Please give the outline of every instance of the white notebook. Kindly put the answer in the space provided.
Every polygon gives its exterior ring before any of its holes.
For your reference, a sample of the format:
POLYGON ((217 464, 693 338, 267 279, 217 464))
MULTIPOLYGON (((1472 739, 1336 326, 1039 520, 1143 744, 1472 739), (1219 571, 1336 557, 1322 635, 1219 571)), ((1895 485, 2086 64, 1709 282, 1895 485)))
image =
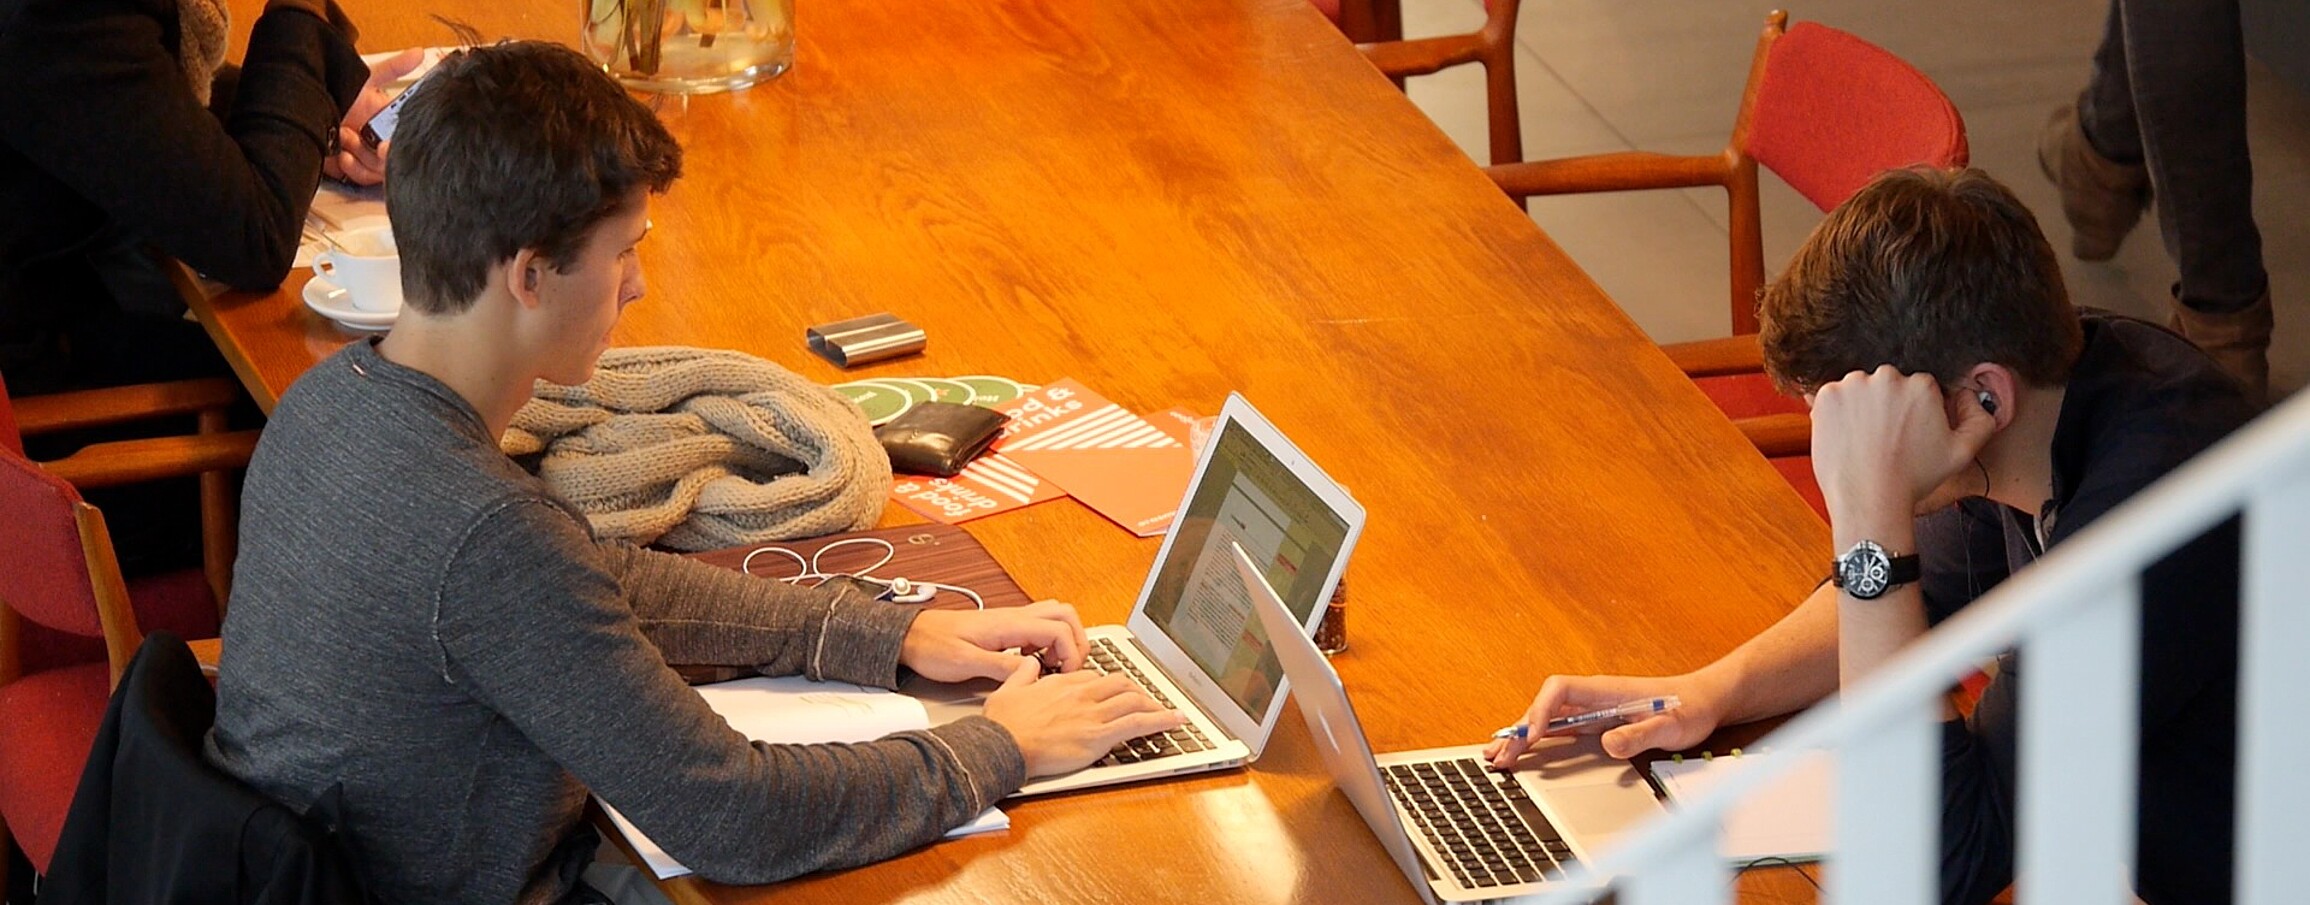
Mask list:
MULTIPOLYGON (((929 729, 929 717, 922 704, 913 698, 887 691, 839 682, 815 682, 799 677, 762 678, 756 677, 702 686, 695 689, 736 731, 754 741, 776 744, 808 744, 870 741, 896 732, 929 729)), ((606 801, 601 806, 656 877, 660 880, 692 873, 644 835, 606 801)), ((998 809, 990 808, 972 821, 947 833, 948 838, 1008 828, 1010 819, 998 809)))
POLYGON ((1819 860, 1832 846, 1832 799, 1834 788, 1834 759, 1829 751, 1810 751, 1792 755, 1756 751, 1706 759, 1659 760, 1652 764, 1652 773, 1672 802, 1703 796, 1740 771, 1769 759, 1795 755, 1803 760, 1795 769, 1763 787, 1730 812, 1719 846, 1728 862, 1743 863, 1774 858, 1795 861, 1819 860))

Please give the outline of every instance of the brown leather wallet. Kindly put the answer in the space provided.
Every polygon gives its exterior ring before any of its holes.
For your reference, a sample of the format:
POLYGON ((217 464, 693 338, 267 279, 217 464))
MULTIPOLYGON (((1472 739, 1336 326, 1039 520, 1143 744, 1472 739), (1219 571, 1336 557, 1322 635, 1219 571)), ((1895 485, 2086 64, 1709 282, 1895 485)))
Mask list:
POLYGON ((919 404, 875 431, 878 440, 888 454, 895 473, 954 477, 997 438, 1008 417, 999 411, 972 405, 931 402, 919 404))

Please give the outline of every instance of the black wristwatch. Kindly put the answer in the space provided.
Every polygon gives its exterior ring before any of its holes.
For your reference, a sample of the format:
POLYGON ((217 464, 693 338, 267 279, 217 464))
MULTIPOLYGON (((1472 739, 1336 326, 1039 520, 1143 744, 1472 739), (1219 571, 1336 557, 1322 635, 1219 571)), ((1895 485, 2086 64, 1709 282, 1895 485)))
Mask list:
POLYGON ((1855 599, 1866 600, 1878 598, 1892 588, 1918 580, 1921 570, 1919 557, 1914 554, 1892 557, 1881 545, 1869 540, 1860 540, 1843 554, 1832 561, 1830 581, 1855 599))

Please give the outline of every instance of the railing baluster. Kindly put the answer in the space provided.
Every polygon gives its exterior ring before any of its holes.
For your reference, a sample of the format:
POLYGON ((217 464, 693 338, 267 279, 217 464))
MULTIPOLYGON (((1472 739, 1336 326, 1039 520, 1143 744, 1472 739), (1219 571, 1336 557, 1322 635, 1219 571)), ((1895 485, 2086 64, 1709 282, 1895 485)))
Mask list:
POLYGON ((2135 574, 2106 590, 2085 592, 2098 603, 2076 609, 2065 619, 2038 627, 2023 643, 2020 667, 2027 679, 2021 691, 2017 871, 2020 902, 2113 905, 2129 901, 2136 820, 2140 640, 2139 577, 2135 574))
POLYGON ((1641 871, 1627 878, 1622 885, 1622 897, 1616 900, 1631 905, 1696 905, 1707 902, 1732 903, 1735 892, 1729 867, 1717 851, 1719 834, 1711 833, 1681 846, 1668 856, 1648 862, 1641 871))
POLYGON ((1935 698, 1915 702, 1881 729, 1846 737, 1836 752, 1836 800, 1834 808, 1834 852, 1828 864, 1827 901, 1841 905, 1930 905, 1938 899, 1940 751, 1939 730, 1942 700, 1935 698))
POLYGON ((2265 491, 2251 495, 2244 519, 2244 559, 2241 576, 2240 677, 2236 902, 2245 903, 2310 903, 2310 873, 2301 869, 2300 842, 2310 836, 2310 781, 2305 781, 2300 764, 2310 745, 2310 708, 2304 708, 2305 688, 2310 686, 2310 470, 2273 476, 2265 491))
MULTIPOLYGON (((1938 898, 1939 720, 1947 677, 2001 650, 2022 648, 2031 677, 2021 703, 2019 882, 2026 905, 2124 902, 2138 809, 2141 571, 2230 515, 2243 512, 2238 716, 2237 901, 2243 905, 2295 905, 2310 901, 2310 872, 2300 869, 2299 842, 2310 837, 2310 785, 2296 765, 2310 746, 2310 710, 2301 705, 2310 686, 2310 393, 2304 393, 2193 460, 1905 649, 1881 670, 1842 692, 1838 706, 1804 713, 1762 741, 1764 748, 1838 751, 1834 848, 1828 864, 1828 901, 1842 905, 1926 905, 1938 898)), ((1705 882, 1691 836, 1716 834, 1736 803, 1763 790, 1797 761, 1771 759, 1622 840, 1590 865, 1641 904, 1726 900, 1722 879, 1705 882)), ((1593 889, 1546 890, 1538 898, 1559 905, 1588 900, 1593 889)))

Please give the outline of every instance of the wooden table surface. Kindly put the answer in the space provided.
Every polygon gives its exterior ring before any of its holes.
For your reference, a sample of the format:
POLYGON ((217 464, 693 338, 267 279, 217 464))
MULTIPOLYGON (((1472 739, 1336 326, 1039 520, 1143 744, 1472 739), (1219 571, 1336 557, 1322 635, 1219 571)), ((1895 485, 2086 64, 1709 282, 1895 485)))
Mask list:
MULTIPOLYGON (((1371 521, 1349 571, 1351 649, 1336 660, 1378 751, 1469 743, 1517 716, 1546 674, 1684 670, 1704 663, 1773 621, 1814 584, 1829 547, 1825 527, 1609 299, 1304 0, 1007 0, 997 3, 801 3, 796 69, 747 92, 661 101, 661 114, 687 149, 686 176, 653 206, 656 230, 642 248, 650 294, 625 312, 616 343, 726 346, 765 356, 816 380, 998 373, 1037 383, 1069 376, 1142 413, 1182 405, 1209 414, 1238 389, 1369 506, 1371 521), (883 310, 926 327, 928 354, 844 373, 806 354, 803 327, 883 310)), ((1011 831, 935 845, 883 864, 753 889, 678 882, 676 897, 693 901, 1413 901, 1413 892, 1323 771, 1295 713, 1255 768, 1011 804, 1011 831)), ((1121 621, 1157 548, 1065 499, 968 524, 1031 593, 1073 600, 1091 621, 1121 621)), ((301 270, 274 295, 225 295, 199 313, 267 407, 299 372, 352 338, 300 306, 301 270)), ((455 14, 487 35, 572 40, 579 12, 571 2, 456 3, 455 14)), ((413 5, 347 0, 370 51, 451 39, 413 5)), ((1810 901, 1808 881, 1785 869, 1743 878, 1751 901, 1810 901)), ((234 0, 244 37, 256 2, 234 0)))

